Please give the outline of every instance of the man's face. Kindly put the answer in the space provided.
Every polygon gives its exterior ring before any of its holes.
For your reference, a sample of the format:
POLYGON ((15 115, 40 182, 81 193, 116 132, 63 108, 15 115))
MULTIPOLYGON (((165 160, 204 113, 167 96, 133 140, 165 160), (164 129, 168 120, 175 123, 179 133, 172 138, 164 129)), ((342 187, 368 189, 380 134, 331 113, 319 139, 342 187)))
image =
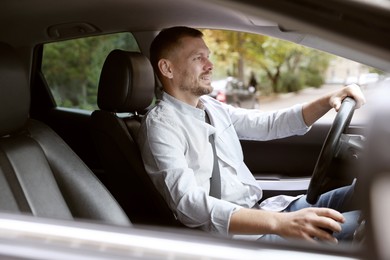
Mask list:
POLYGON ((174 69, 173 78, 174 85, 179 87, 181 91, 194 96, 200 96, 211 93, 213 89, 211 85, 211 80, 213 65, 209 59, 210 52, 202 38, 188 37, 181 38, 181 43, 174 53, 171 61, 174 69))

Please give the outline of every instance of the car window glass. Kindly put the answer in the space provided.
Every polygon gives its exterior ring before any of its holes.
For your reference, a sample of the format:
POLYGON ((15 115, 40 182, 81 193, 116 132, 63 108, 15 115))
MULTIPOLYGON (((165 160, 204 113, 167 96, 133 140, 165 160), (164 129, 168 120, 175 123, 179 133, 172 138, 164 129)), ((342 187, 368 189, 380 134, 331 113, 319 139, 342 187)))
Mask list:
POLYGON ((61 107, 91 110, 97 109, 97 91, 100 72, 105 59, 109 52, 115 49, 120 49, 130 51, 139 51, 139 48, 134 37, 131 33, 119 33, 115 34, 85 38, 45 44, 43 53, 42 70, 43 73, 57 105, 61 107))
MULTIPOLYGON (((221 101, 235 106, 247 108, 257 108, 263 110, 274 110, 309 101, 351 83, 358 83, 367 95, 377 83, 387 78, 383 72, 359 63, 297 44, 262 35, 241 32, 204 29, 203 31, 205 41, 211 52, 210 58, 214 65, 213 70, 213 84, 214 90, 210 95, 221 101)), ((360 119, 364 120, 364 110, 360 109, 355 112, 354 120, 360 115, 360 119)), ((334 119, 335 112, 331 110, 323 119, 334 119)))

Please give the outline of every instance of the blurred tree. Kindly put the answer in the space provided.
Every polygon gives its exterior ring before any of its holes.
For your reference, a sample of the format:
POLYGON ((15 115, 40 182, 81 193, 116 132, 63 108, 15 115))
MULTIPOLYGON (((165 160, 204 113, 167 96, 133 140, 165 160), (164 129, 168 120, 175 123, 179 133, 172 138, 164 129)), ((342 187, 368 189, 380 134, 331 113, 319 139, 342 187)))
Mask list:
POLYGON ((235 33, 230 31, 214 30, 210 30, 206 29, 208 30, 203 30, 204 36, 205 41, 211 51, 211 61, 215 64, 214 69, 214 76, 217 78, 222 78, 228 76, 233 76, 237 77, 236 68, 237 68, 236 63, 240 56, 238 49, 238 45, 235 39, 235 33))
POLYGON ((264 89, 268 85, 273 93, 297 91, 306 86, 320 86, 324 81, 323 77, 329 63, 330 56, 321 52, 289 42, 261 35, 247 33, 206 29, 208 30, 203 30, 205 40, 209 47, 213 55, 212 60, 215 64, 214 68, 216 77, 219 78, 229 76, 233 76, 244 82, 248 82, 244 76, 250 77, 251 71, 257 71, 257 73, 263 80, 258 85, 264 89), (230 74, 223 74, 224 71, 229 71, 230 74))
POLYGON ((106 57, 110 51, 117 48, 127 50, 140 51, 133 37, 130 33, 121 33, 117 34, 71 40, 47 44, 44 47, 42 70, 58 106, 86 109, 92 110, 97 108, 97 90, 100 73, 103 64, 106 57))

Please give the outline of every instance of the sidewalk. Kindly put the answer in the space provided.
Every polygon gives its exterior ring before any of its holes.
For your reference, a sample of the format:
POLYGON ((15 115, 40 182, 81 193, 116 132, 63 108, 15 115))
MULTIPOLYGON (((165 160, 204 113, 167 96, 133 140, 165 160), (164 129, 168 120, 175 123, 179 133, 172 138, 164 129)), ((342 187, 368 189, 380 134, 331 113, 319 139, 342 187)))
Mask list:
MULTIPOLYGON (((242 107, 251 108, 257 108, 263 111, 271 111, 289 107, 296 104, 299 104, 314 100, 326 94, 334 91, 344 86, 343 85, 334 84, 330 85, 324 85, 320 88, 307 88, 302 90, 297 93, 289 93, 275 94, 271 96, 259 96, 258 99, 260 100, 256 105, 254 99, 242 104, 242 107)), ((353 121, 358 123, 368 121, 369 105, 375 101, 370 99, 370 98, 375 90, 376 89, 364 88, 362 90, 366 97, 367 101, 366 105, 360 109, 356 110, 354 114, 353 121)), ((336 114, 336 110, 332 109, 320 119, 320 121, 327 122, 332 122, 336 114)))
POLYGON ((271 96, 260 96, 259 109, 267 111, 272 110, 288 107, 293 105, 310 101, 322 96, 327 93, 334 91, 342 87, 342 85, 325 85, 319 88, 307 88, 300 91, 296 93, 289 93, 275 94, 271 96))

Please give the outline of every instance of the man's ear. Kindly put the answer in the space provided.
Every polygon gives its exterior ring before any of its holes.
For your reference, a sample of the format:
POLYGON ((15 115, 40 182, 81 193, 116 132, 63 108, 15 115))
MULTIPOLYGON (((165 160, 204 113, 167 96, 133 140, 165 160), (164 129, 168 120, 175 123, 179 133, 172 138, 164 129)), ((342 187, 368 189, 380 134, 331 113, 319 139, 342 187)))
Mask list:
POLYGON ((173 77, 173 74, 172 65, 170 61, 166 59, 160 59, 158 63, 158 67, 162 75, 170 79, 174 78, 173 77))

